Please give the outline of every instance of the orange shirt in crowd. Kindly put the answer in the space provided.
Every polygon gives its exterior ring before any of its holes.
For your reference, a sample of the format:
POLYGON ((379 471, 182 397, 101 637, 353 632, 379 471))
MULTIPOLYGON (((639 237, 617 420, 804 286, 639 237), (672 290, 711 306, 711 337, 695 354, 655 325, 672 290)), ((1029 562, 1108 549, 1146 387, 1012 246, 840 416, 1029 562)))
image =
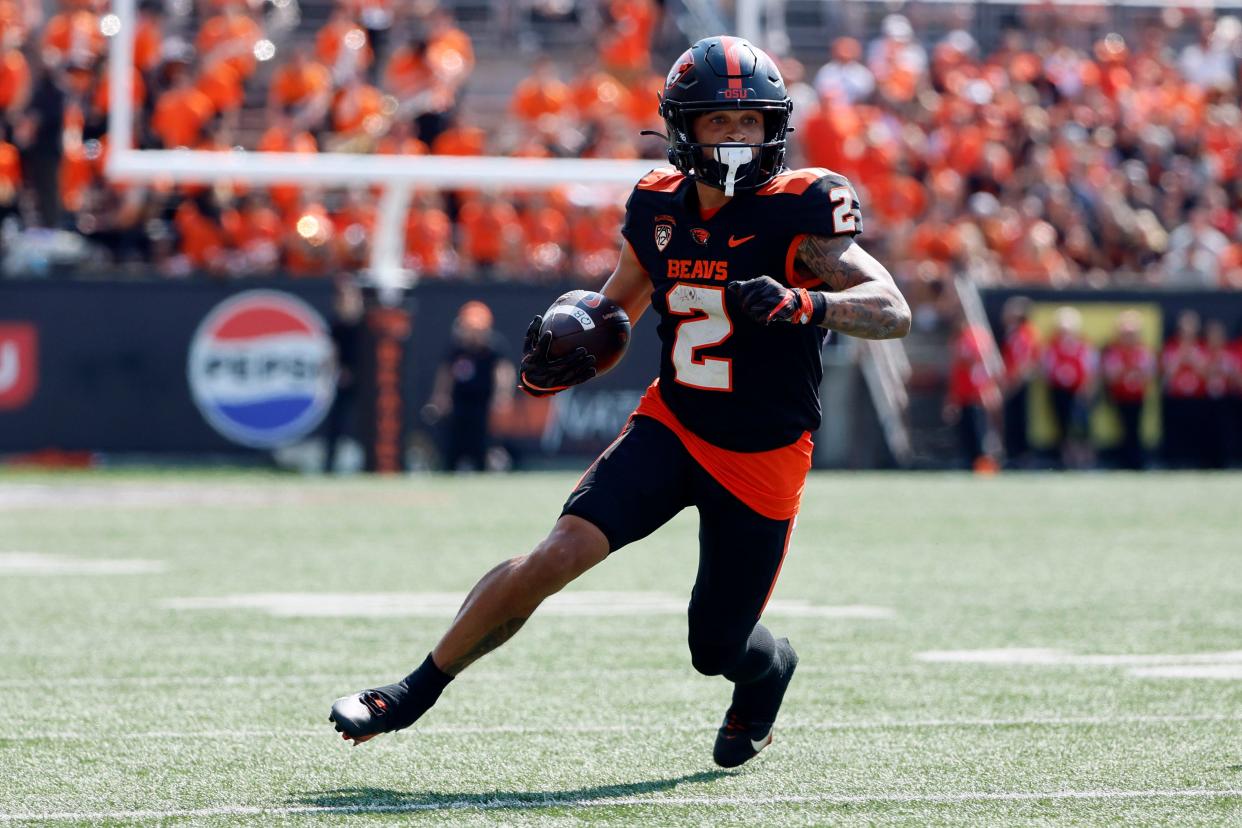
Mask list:
POLYGON ((202 69, 195 82, 195 87, 209 98, 218 112, 232 112, 238 110, 244 101, 244 90, 242 78, 232 64, 227 61, 219 61, 202 69))
POLYGON ((361 27, 348 17, 336 16, 324 25, 316 35, 315 46, 316 58, 331 71, 364 70, 371 65, 374 56, 365 34, 361 27), (345 66, 346 61, 353 65, 345 66))
POLYGON ((622 218, 621 208, 605 208, 597 210, 590 209, 576 211, 571 221, 571 242, 574 256, 573 267, 576 273, 587 278, 601 278, 611 271, 616 262, 618 234, 622 218))
POLYGON ((849 175, 846 169, 847 149, 852 144, 857 144, 861 152, 861 138, 864 126, 857 107, 842 105, 829 101, 823 101, 819 107, 805 119, 799 132, 800 140, 808 165, 824 167, 849 175))
POLYGON ((471 126, 455 126, 446 130, 436 137, 431 146, 432 154, 463 156, 484 154, 486 145, 486 134, 483 129, 471 126))
POLYGON ((601 70, 585 73, 580 80, 571 87, 571 99, 576 110, 581 118, 591 120, 609 119, 618 111, 626 111, 630 108, 629 92, 617 79, 610 74, 601 70))
POLYGON ((159 65, 162 55, 163 35, 162 26, 158 18, 146 14, 140 15, 136 28, 133 49, 134 65, 141 72, 148 72, 153 70, 159 65))
POLYGON ((196 42, 199 58, 212 61, 212 52, 218 49, 220 58, 228 62, 243 79, 250 76, 255 69, 254 45, 263 35, 262 29, 257 22, 245 14, 239 12, 218 15, 207 20, 199 32, 196 42))
POLYGON ((209 97, 193 86, 171 89, 161 95, 157 101, 150 127, 161 140, 165 148, 188 147, 197 142, 202 127, 215 113, 214 105, 209 97))
POLYGON ((362 130, 375 134, 383 127, 382 115, 384 106, 384 95, 376 87, 363 83, 357 83, 339 90, 332 105, 331 115, 334 131, 341 133, 351 133, 362 130))
POLYGON ((0 140, 0 204, 6 205, 11 203, 16 196, 16 190, 21 185, 22 179, 21 161, 19 152, 13 144, 0 140))
POLYGON ((658 14, 653 0, 611 0, 609 10, 613 23, 604 36, 600 54, 605 67, 619 72, 626 73, 647 70, 651 61, 650 52, 651 40, 658 14))
POLYGON ((654 74, 649 74, 639 77, 627 85, 627 105, 625 112, 631 123, 639 127, 659 129, 663 124, 656 105, 664 86, 664 77, 654 74))
POLYGON ((527 121, 533 121, 545 115, 559 115, 570 102, 570 88, 557 78, 530 76, 521 81, 515 90, 510 107, 512 112, 520 118, 527 121))
MULTIPOLYGON (((291 134, 287 127, 277 124, 269 128, 260 138, 256 149, 262 152, 288 152, 306 154, 313 154, 319 152, 316 140, 312 134, 306 131, 291 134)), ((274 204, 281 213, 288 215, 297 209, 301 198, 301 188, 295 184, 273 184, 269 189, 269 196, 274 204)))
POLYGON ((450 256, 452 241, 452 224, 447 214, 438 207, 412 207, 407 216, 405 245, 407 265, 425 275, 439 275, 443 273, 450 256))
POLYGON ((555 271, 561 269, 566 263, 566 248, 569 237, 569 222, 562 211, 553 206, 545 204, 530 207, 522 212, 520 219, 523 231, 526 262, 535 269, 541 271, 555 271))
POLYGON ((461 29, 450 25, 434 33, 429 39, 427 45, 427 63, 435 74, 443 81, 455 87, 471 73, 475 64, 475 58, 470 37, 461 29))
POLYGON ((42 43, 45 60, 52 65, 58 65, 66 61, 82 63, 92 63, 102 55, 106 41, 100 30, 98 15, 84 9, 60 12, 50 19, 44 31, 42 43))
POLYGON ((194 201, 186 199, 177 209, 174 216, 174 225, 180 241, 180 251, 195 268, 209 268, 217 261, 224 248, 222 231, 215 223, 200 212, 194 201))
POLYGON ((383 155, 424 155, 429 154, 429 148, 425 143, 411 135, 397 136, 390 133, 382 137, 376 144, 375 153, 383 155))
POLYGON ((59 182, 61 203, 66 211, 76 213, 82 209, 87 191, 95 176, 95 168, 81 141, 66 142, 61 161, 59 182))
POLYGON ((956 256, 960 245, 958 228, 953 224, 932 218, 928 218, 916 223, 909 245, 910 257, 917 260, 933 260, 946 263, 950 261, 956 256))
POLYGON ((520 234, 520 226, 516 210, 509 203, 498 200, 473 200, 464 205, 459 214, 459 223, 461 230, 461 248, 469 259, 478 264, 496 264, 504 258, 508 244, 520 234))
POLYGON ((274 251, 279 248, 284 229, 279 216, 273 208, 263 205, 254 205, 240 209, 233 207, 223 211, 221 215, 221 225, 226 242, 234 248, 252 254, 258 247, 265 247, 274 251))
POLYGON ((373 237, 376 212, 375 205, 354 201, 345 205, 331 216, 336 231, 335 238, 337 248, 336 255, 341 266, 348 269, 357 269, 365 267, 368 263, 370 248, 370 241, 373 237))
POLYGON ((865 180, 870 197, 869 206, 886 225, 912 220, 922 215, 926 207, 927 197, 923 185, 915 178, 905 175, 895 173, 889 175, 873 177, 865 180))
POLYGON ((281 107, 285 107, 299 105, 331 88, 331 75, 328 69, 321 64, 313 61, 303 61, 301 65, 287 64, 282 65, 275 70, 270 87, 270 101, 281 107))
POLYGON ((30 90, 31 77, 27 61, 18 49, 11 49, 0 54, 0 111, 15 106, 24 106, 30 90))

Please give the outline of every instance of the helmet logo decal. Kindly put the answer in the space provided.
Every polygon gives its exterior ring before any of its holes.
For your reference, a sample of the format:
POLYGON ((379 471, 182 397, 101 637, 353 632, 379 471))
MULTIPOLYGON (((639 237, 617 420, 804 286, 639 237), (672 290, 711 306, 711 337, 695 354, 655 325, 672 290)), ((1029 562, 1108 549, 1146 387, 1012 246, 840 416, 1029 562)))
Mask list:
POLYGON ((697 227, 691 229, 690 233, 694 241, 700 245, 706 246, 710 237, 709 233, 706 229, 697 227))
POLYGON ((674 65, 666 80, 666 89, 672 87, 681 81, 695 66, 692 51, 688 49, 682 55, 674 65))

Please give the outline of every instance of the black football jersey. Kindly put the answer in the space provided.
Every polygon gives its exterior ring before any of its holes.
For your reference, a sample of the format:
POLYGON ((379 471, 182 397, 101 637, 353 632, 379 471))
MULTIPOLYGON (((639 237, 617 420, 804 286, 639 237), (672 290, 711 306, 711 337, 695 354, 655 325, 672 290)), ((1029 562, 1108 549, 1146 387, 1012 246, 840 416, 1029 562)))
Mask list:
POLYGON ((641 180, 629 198, 622 233, 653 283, 652 305, 659 315, 658 333, 662 343, 659 389, 668 406, 684 425, 710 443, 733 451, 764 451, 791 444, 820 425, 821 348, 828 332, 817 326, 776 323, 765 326, 751 320, 725 286, 766 274, 785 285, 813 288, 822 284, 794 271, 797 248, 805 236, 855 235, 863 231, 857 193, 843 176, 821 168, 784 171, 760 189, 738 194, 708 218, 701 218, 694 182, 670 168, 654 170, 641 180))

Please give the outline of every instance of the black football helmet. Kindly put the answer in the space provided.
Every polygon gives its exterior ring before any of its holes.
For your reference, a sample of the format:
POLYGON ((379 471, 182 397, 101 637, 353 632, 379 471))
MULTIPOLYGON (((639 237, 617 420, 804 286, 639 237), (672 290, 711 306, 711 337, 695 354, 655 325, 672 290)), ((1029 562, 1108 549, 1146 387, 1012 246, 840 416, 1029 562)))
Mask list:
POLYGON ((744 39, 728 36, 714 36, 699 40, 680 56, 669 71, 658 111, 666 123, 669 160, 682 174, 733 195, 734 190, 753 190, 767 183, 782 169, 792 103, 779 70, 770 56, 744 39), (699 114, 727 109, 760 110, 764 119, 764 140, 762 144, 701 144, 694 141, 693 122, 699 114))

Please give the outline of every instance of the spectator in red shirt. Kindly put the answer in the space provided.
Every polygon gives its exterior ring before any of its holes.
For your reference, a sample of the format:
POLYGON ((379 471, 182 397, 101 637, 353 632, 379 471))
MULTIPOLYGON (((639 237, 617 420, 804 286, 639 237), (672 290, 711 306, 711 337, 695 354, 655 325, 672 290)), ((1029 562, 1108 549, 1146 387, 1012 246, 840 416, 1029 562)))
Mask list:
POLYGON ((1235 354, 1229 346, 1226 326, 1221 320, 1210 320, 1205 327, 1204 353, 1205 361, 1205 416, 1207 427, 1204 431, 1201 459, 1201 464, 1209 468, 1223 468, 1228 465, 1235 448, 1234 409, 1231 392, 1237 387, 1242 369, 1235 354))
POLYGON ((1005 372, 1002 380, 1005 453, 1011 466, 1023 467, 1028 463, 1030 450, 1028 435, 1028 409, 1029 386, 1039 367, 1041 345, 1038 332, 1029 319, 1030 300, 1023 296, 1016 296, 1006 301, 1002 313, 1004 332, 1002 351, 1005 372))
POLYGON ((1120 464, 1125 469, 1140 470, 1146 466, 1146 458, 1140 431, 1141 415, 1148 388, 1155 376, 1155 356, 1141 338, 1141 319, 1136 311, 1126 311, 1119 315, 1116 338, 1104 349, 1101 362, 1107 395, 1117 411, 1122 425, 1122 439, 1120 449, 1120 464))
POLYGON ((1000 412, 1001 402, 1000 389, 987 364, 985 346, 987 333, 970 325, 964 315, 959 315, 950 349, 951 357, 947 398, 942 413, 946 423, 956 425, 966 467, 982 472, 996 471, 998 439, 991 425, 1000 412))
POLYGON ((1081 336, 1082 320, 1080 311, 1068 306, 1057 309, 1055 328, 1043 357, 1043 373, 1048 385, 1059 434, 1059 446, 1062 464, 1069 468, 1084 468, 1092 462, 1089 440, 1089 407, 1094 388, 1098 359, 1098 355, 1094 347, 1081 336))
POLYGON ((1164 346, 1161 357, 1163 440, 1164 462, 1171 468, 1183 468, 1193 464, 1197 450, 1198 438, 1203 430, 1202 416, 1203 402, 1206 396, 1206 356, 1200 340, 1201 321, 1197 312, 1185 309, 1178 315, 1175 334, 1164 346))

